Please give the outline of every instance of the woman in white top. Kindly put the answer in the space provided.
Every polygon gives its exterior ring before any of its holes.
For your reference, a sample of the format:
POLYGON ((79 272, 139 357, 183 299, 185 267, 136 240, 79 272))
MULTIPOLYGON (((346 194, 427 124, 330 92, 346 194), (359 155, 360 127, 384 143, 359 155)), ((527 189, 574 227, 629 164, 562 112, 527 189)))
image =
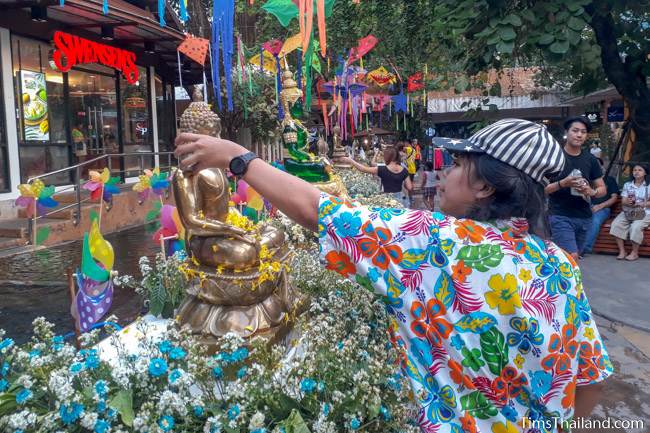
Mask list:
POLYGON ((643 165, 638 164, 633 167, 632 176, 632 180, 624 184, 622 195, 622 203, 623 207, 639 206, 645 208, 645 218, 640 220, 632 221, 628 220, 623 211, 618 215, 612 223, 610 230, 610 234, 615 236, 619 251, 618 260, 624 260, 633 261, 639 259, 639 247, 643 243, 644 235, 644 229, 650 225, 650 186, 647 180, 648 170, 643 165), (626 254, 624 241, 629 237, 632 242, 632 250, 630 254, 626 254))

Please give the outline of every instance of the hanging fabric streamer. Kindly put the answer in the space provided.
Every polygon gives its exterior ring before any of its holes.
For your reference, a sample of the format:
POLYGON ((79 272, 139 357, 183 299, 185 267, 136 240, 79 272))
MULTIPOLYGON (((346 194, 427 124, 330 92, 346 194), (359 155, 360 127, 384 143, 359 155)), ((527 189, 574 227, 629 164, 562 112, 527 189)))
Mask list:
MULTIPOLYGON (((297 82, 299 88, 302 90, 303 86, 302 77, 302 60, 303 56, 301 51, 298 51, 297 54, 296 78, 296 82, 297 82)), ((303 99, 305 95, 303 93, 303 99)))
MULTIPOLYGON (((226 92, 228 107, 228 111, 233 111, 232 90, 232 58, 234 51, 234 0, 222 0, 214 2, 213 7, 212 34, 212 53, 214 62, 212 70, 212 74, 215 96, 220 94, 220 79, 219 61, 222 56, 224 71, 224 76, 226 84, 226 92)), ((217 97, 219 109, 223 109, 221 98, 217 97)))
POLYGON ((183 87, 182 76, 182 71, 180 55, 180 51, 177 50, 177 60, 179 76, 179 83, 180 87, 183 87))
POLYGON ((65 3, 65 0, 60 0, 60 7, 64 7, 65 3))
MULTIPOLYGON (((164 0, 158 0, 158 7, 159 23, 162 28, 166 25, 165 16, 166 1, 164 0)), ((105 0, 105 5, 107 2, 107 0, 105 0)))
POLYGON ((205 70, 204 68, 202 72, 203 78, 203 95, 204 101, 207 105, 208 102, 207 87, 207 82, 206 77, 205 70))
POLYGON ((317 0, 317 14, 319 37, 321 55, 324 56, 326 55, 327 42, 326 35, 325 9, 325 0, 317 0))
POLYGON ((108 0, 103 0, 103 14, 106 15, 107 15, 109 11, 108 0))
POLYGON ((180 7, 180 18, 183 23, 184 23, 188 20, 187 5, 187 0, 181 0, 179 1, 180 7))
POLYGON ((281 66, 278 54, 275 56, 276 60, 277 73, 276 76, 276 100, 278 107, 278 118, 280 121, 284 119, 284 110, 282 105, 279 101, 278 98, 281 93, 282 89, 281 70, 281 66))

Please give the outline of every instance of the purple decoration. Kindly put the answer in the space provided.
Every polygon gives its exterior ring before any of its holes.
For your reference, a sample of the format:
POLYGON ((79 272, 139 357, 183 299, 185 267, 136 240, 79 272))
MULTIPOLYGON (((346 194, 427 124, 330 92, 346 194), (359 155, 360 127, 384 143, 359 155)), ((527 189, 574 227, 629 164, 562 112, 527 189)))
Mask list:
POLYGON ((104 282, 99 282, 82 276, 81 271, 77 270, 77 280, 78 290, 76 298, 76 304, 79 326, 81 332, 87 332, 96 323, 109 311, 112 304, 113 296, 113 284, 111 279, 104 282))
MULTIPOLYGON (((280 61, 278 55, 275 56, 276 62, 276 77, 277 95, 279 96, 282 90, 281 67, 280 61)), ((281 100, 278 97, 278 120, 283 120, 285 115, 281 100)))
POLYGON ((302 53, 301 49, 296 51, 297 55, 297 59, 296 76, 296 81, 298 85, 299 88, 302 89, 302 53))
MULTIPOLYGON (((218 95, 217 100, 220 111, 223 108, 220 94, 220 71, 219 64, 220 52, 223 51, 223 63, 228 105, 228 111, 233 111, 232 92, 232 57, 234 53, 234 37, 233 33, 234 25, 234 0, 222 0, 213 2, 213 11, 211 47, 213 55, 212 76, 215 95, 218 95)), ((263 57, 259 62, 263 63, 263 57)))

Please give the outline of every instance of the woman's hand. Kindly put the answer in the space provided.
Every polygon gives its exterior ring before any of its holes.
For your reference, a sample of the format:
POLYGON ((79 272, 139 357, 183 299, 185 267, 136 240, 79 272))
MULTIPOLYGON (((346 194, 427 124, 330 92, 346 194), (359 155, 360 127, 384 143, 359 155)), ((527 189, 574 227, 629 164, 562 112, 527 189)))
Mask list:
POLYGON ((228 168, 231 160, 236 157, 245 154, 248 150, 238 144, 228 140, 213 137, 206 135, 187 133, 182 133, 175 140, 176 147, 175 154, 179 161, 179 165, 182 170, 190 170, 197 172, 207 168, 217 168, 224 169, 228 168))

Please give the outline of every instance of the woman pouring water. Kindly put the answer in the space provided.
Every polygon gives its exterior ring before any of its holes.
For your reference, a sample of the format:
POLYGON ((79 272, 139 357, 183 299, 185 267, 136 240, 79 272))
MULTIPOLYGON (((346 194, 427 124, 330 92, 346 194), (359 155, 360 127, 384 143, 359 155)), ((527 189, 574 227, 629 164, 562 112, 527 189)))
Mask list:
POLYGON ((561 148, 543 126, 519 119, 504 119, 485 128, 466 140, 435 139, 454 154, 454 164, 442 176, 439 190, 441 213, 402 209, 371 209, 323 193, 301 180, 268 165, 234 142, 200 135, 182 134, 176 139, 178 157, 182 158, 182 168, 228 167, 293 220, 318 233, 324 266, 354 280, 357 275, 371 280, 376 292, 384 297, 392 317, 391 340, 401 356, 401 366, 412 387, 420 411, 416 421, 426 430, 442 432, 478 431, 499 433, 535 429, 548 432, 557 431, 562 421, 589 414, 599 399, 600 383, 611 374, 613 369, 589 308, 579 269, 570 256, 547 239, 543 184, 548 175, 561 171, 565 162, 561 148))

